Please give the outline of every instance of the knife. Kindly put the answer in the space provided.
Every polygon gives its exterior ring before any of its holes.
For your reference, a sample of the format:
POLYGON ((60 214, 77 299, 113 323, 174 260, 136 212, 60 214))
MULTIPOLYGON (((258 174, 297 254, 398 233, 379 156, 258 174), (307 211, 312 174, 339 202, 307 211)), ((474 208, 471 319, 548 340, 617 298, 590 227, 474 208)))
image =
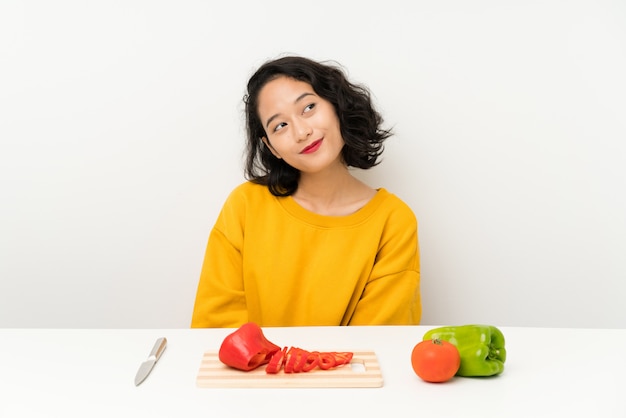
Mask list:
POLYGON ((139 368, 135 377, 135 385, 137 386, 143 382, 148 376, 152 370, 154 366, 160 358, 164 351, 167 345, 167 338, 160 338, 156 340, 147 360, 143 362, 139 368))

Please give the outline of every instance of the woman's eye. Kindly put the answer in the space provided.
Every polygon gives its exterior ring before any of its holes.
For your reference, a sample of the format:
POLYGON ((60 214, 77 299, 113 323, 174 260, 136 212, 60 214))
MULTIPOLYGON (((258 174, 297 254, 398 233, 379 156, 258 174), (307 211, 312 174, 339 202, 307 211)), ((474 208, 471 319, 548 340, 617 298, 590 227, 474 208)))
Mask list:
POLYGON ((274 132, 276 132, 283 128, 285 125, 286 127, 286 123, 280 123, 276 125, 274 129, 274 132))
POLYGON ((310 103, 312 104, 307 105, 304 109, 303 113, 306 113, 314 109, 316 105, 315 103, 310 103))

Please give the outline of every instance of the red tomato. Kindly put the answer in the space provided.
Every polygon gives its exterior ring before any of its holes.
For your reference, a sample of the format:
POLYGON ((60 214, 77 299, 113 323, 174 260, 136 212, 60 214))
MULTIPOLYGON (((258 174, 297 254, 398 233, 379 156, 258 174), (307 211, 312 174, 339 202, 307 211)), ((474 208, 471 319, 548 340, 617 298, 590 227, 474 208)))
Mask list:
POLYGON ((412 351, 411 360, 412 366, 416 374, 425 381, 437 383, 448 381, 455 375, 459 368, 461 360, 458 349, 452 344, 446 341, 435 339, 418 342, 412 351))

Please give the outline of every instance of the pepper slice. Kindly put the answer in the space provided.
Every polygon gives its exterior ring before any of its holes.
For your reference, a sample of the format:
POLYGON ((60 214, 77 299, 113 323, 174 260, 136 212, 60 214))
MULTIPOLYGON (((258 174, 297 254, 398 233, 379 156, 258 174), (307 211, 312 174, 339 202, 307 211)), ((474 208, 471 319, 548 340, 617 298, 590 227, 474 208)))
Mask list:
POLYGON ((284 364, 285 359, 288 348, 284 347, 283 349, 275 353, 271 358, 265 369, 267 374, 275 374, 279 372, 282 368, 284 364))
POLYGON ((319 355, 319 361, 318 366, 323 370, 327 370, 332 368, 336 366, 336 362, 335 357, 332 353, 326 352, 325 352, 317 354, 319 355))
POLYGON ((285 361, 284 366, 284 373, 290 373, 297 372, 296 368, 296 364, 297 364, 299 360, 299 356, 301 355, 301 350, 295 347, 291 347, 287 352, 285 361))
POLYGON ((349 364, 353 357, 353 352, 332 352, 335 358, 335 363, 336 361, 335 367, 342 365, 349 364))
POLYGON ((295 362, 293 372, 298 373, 303 372, 308 360, 309 356, 311 353, 303 349, 298 349, 297 357, 295 362))
POLYGON ((430 330, 424 335, 423 339, 426 340, 438 339, 447 341, 456 346, 461 357, 461 363, 456 375, 469 377, 476 376, 490 376, 499 374, 503 372, 506 359, 505 339, 501 331, 494 326, 486 325, 463 325, 461 326, 453 326, 441 327, 430 330))
POLYGON ((314 369, 318 366, 319 362, 319 357, 317 354, 313 353, 309 353, 306 357, 306 359, 301 369, 302 372, 308 372, 314 369))

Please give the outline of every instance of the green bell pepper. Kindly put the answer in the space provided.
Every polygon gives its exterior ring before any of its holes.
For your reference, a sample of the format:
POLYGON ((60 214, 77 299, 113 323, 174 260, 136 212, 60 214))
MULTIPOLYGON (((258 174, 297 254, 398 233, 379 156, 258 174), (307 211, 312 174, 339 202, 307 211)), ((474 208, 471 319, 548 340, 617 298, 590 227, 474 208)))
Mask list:
POLYGON ((449 326, 432 329, 424 334, 423 340, 429 340, 436 339, 448 341, 458 348, 461 359, 461 363, 456 375, 469 377, 498 375, 503 372, 506 358, 505 340, 501 331, 494 326, 486 325, 464 325, 460 326, 449 326))

